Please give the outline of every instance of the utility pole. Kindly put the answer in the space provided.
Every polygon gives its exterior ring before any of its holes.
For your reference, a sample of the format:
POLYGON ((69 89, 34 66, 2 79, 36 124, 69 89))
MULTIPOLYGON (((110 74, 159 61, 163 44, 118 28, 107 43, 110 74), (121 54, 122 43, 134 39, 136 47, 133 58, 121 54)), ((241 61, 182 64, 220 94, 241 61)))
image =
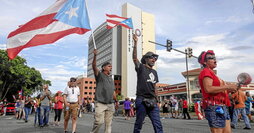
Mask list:
POLYGON ((165 45, 151 41, 147 41, 149 42, 157 45, 159 45, 167 48, 165 49, 169 52, 171 52, 173 50, 180 53, 185 54, 186 66, 186 71, 187 73, 186 78, 187 82, 186 86, 187 85, 186 87, 187 91, 187 95, 188 103, 190 103, 190 89, 189 85, 190 86, 189 82, 189 78, 188 65, 188 58, 194 57, 195 58, 199 58, 195 56, 193 56, 192 52, 192 48, 189 48, 185 49, 185 51, 184 52, 179 50, 172 47, 172 41, 168 39, 167 38, 166 44, 167 45, 165 45))

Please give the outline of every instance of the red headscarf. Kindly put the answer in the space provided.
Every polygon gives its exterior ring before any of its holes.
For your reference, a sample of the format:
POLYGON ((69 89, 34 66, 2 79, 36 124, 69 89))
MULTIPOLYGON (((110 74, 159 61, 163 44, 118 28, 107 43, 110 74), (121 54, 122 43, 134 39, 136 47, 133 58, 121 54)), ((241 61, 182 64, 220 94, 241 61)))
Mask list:
POLYGON ((209 54, 214 55, 216 54, 212 51, 214 50, 208 50, 207 52, 203 51, 200 55, 198 59, 198 62, 202 65, 204 65, 206 55, 209 54))

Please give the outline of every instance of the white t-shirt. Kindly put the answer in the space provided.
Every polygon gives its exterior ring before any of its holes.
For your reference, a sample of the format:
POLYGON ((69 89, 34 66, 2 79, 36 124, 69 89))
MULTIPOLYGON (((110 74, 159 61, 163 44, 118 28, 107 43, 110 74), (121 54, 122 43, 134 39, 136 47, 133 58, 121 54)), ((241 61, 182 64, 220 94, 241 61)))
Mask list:
POLYGON ((79 87, 71 87, 70 89, 68 85, 65 89, 63 94, 66 95, 67 101, 68 102, 75 103, 73 102, 78 102, 78 96, 80 95, 80 91, 79 87))

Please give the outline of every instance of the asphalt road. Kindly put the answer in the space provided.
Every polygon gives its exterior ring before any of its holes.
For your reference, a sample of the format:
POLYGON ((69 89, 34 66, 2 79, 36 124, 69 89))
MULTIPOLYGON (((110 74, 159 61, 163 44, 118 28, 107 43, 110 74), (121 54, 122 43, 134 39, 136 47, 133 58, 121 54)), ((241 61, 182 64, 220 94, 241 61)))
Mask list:
MULTIPOLYGON (((31 115, 30 114, 28 123, 25 123, 24 120, 16 120, 13 115, 1 116, 0 117, 0 133, 63 133, 63 119, 61 120, 60 125, 61 126, 54 126, 52 125, 54 114, 55 113, 51 113, 50 116, 50 126, 42 128, 36 127, 34 127, 34 122, 33 124, 34 116, 35 115, 31 115)), ((161 119, 163 125, 164 133, 209 133, 209 128, 206 120, 196 120, 194 117, 194 120, 171 119, 161 119)), ((135 118, 131 118, 130 120, 125 120, 124 117, 118 116, 119 117, 114 117, 112 128, 112 133, 132 133, 135 120, 135 118)), ((83 114, 82 118, 78 119, 77 129, 77 133, 89 133, 92 128, 93 122, 93 114, 83 114)), ((241 129, 245 127, 243 122, 241 121, 238 126, 237 129, 231 130, 235 133, 250 133, 254 132, 254 123, 250 123, 253 129, 249 130, 242 130, 244 129, 241 129)), ((147 119, 146 117, 144 125, 143 123, 142 133, 153 133, 153 127, 148 117, 147 119)), ((100 133, 103 133, 104 129, 103 125, 100 130, 100 133)), ((71 129, 71 126, 69 122, 69 129, 71 129)), ((69 133, 71 133, 71 130, 69 130, 69 133)))

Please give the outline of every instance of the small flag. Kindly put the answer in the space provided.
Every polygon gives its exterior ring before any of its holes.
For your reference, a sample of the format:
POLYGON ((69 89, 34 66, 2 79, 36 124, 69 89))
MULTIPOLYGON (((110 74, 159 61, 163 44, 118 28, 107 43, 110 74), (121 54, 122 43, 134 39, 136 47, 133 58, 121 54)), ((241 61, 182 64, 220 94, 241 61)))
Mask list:
POLYGON ((85 3, 85 0, 57 0, 54 4, 43 12, 37 17, 25 24, 20 26, 18 29, 12 32, 8 35, 7 48, 8 55, 10 59, 14 59, 21 50, 28 47, 31 47, 40 45, 53 43, 61 38, 70 34, 76 33, 79 34, 83 34, 90 30, 90 24, 88 15, 85 3))
POLYGON ((19 92, 18 90, 19 96, 19 98, 22 98, 23 93, 23 89, 22 88, 19 92))
POLYGON ((133 26, 132 19, 130 18, 121 17, 116 15, 112 15, 106 14, 107 18, 107 29, 111 29, 116 26, 119 25, 123 26, 124 27, 129 29, 133 29, 133 26))
POLYGON ((12 95, 14 100, 16 100, 16 99, 15 95, 12 95))

